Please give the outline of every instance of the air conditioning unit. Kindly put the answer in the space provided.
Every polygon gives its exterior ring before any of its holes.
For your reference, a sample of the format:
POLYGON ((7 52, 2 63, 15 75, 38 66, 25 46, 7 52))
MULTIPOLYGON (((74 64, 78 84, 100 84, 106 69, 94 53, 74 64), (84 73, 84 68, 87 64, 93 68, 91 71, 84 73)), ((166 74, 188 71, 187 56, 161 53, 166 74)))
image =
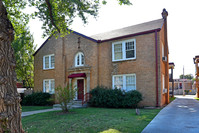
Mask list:
POLYGON ((167 57, 165 56, 161 58, 163 59, 162 60, 165 62, 167 62, 167 57))

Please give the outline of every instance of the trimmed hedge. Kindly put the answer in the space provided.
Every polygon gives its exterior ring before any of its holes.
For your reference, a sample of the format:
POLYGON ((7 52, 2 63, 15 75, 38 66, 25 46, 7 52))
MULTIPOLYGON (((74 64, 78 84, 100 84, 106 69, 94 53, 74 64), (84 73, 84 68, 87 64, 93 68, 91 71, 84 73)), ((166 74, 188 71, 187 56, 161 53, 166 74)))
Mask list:
POLYGON ((141 93, 135 90, 130 91, 126 92, 123 91, 119 89, 112 89, 105 87, 99 87, 99 86, 90 91, 91 94, 91 97, 89 101, 90 106, 99 107, 116 108, 136 108, 138 104, 142 99, 142 97, 141 93))
POLYGON ((34 93, 30 95, 25 96, 22 101, 22 105, 29 106, 42 106, 51 105, 53 104, 53 100, 51 98, 51 94, 47 93, 39 92, 35 92, 37 93, 34 93))

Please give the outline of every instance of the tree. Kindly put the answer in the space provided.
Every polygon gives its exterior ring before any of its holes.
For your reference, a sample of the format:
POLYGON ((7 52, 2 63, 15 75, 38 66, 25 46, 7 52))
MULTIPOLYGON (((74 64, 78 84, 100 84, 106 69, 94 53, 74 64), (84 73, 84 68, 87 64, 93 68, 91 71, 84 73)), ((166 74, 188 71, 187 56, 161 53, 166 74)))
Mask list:
MULTIPOLYGON (((193 79, 193 75, 191 74, 186 74, 188 75, 184 75, 184 79, 191 79, 189 80, 193 79)), ((183 79, 183 74, 181 74, 180 77, 180 79, 183 79)))
MULTIPOLYGON (((14 53, 16 60, 16 71, 15 69, 17 76, 17 81, 19 81, 23 82, 26 88, 32 88, 33 86, 33 72, 34 68, 33 67, 34 59, 33 55, 35 51, 35 46, 33 45, 34 39, 33 41, 33 37, 30 33, 29 29, 25 27, 27 26, 25 25, 21 25, 20 28, 14 28, 16 32, 15 33, 15 39, 12 43, 12 47, 14 48, 14 53)), ((17 26, 19 26, 18 24, 17 26)))
MULTIPOLYGON (((27 23, 28 17, 30 17, 22 12, 22 11, 26 6, 28 4, 26 0, 0 0, 0 63, 0 109, 0 132, 5 132, 20 133, 24 132, 22 128, 21 119, 20 99, 20 95, 17 93, 16 84, 17 79, 16 78, 15 68, 16 66, 13 49, 11 46, 11 44, 14 39, 14 28, 13 26, 18 24, 22 22, 27 23)), ((91 0, 93 1, 87 0, 28 0, 30 6, 35 6, 38 10, 31 17, 39 17, 43 22, 44 36, 57 34, 62 36, 66 35, 69 31, 68 32, 68 27, 72 22, 75 17, 79 16, 86 24, 88 15, 97 16, 98 10, 101 2, 100 0, 91 0)), ((130 5, 129 0, 118 0, 120 4, 125 4, 130 5)), ((104 0, 101 0, 104 5, 107 2, 104 0)))

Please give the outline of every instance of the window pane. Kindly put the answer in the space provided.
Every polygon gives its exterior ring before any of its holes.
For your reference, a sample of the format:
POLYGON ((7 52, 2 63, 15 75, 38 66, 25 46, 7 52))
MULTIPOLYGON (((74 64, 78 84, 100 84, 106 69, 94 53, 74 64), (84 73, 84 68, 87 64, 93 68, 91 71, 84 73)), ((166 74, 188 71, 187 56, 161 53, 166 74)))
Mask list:
POLYGON ((78 54, 77 59, 77 65, 80 65, 80 58, 78 54))
POLYGON ((44 82, 45 92, 49 92, 49 81, 46 81, 44 82))
POLYGON ((85 55, 81 54, 81 65, 84 65, 84 56, 85 55))
POLYGON ((131 51, 126 51, 126 58, 131 58, 135 57, 134 52, 134 50, 129 50, 131 51))
POLYGON ((51 87, 50 92, 53 93, 54 93, 55 85, 55 80, 51 80, 51 87))
POLYGON ((118 44, 115 44, 114 47, 114 60, 122 59, 123 58, 122 55, 122 43, 118 44))
POLYGON ((45 68, 49 68, 49 56, 46 56, 45 59, 45 68))
POLYGON ((126 91, 135 90, 136 89, 135 86, 135 76, 133 75, 128 75, 130 76, 126 76, 126 91))
POLYGON ((124 43, 126 44, 126 50, 130 50, 134 49, 134 42, 132 41, 133 42, 128 42, 124 43))
POLYGON ((126 47, 126 58, 131 58, 135 57, 134 43, 134 41, 130 41, 132 42, 127 42, 125 43, 126 47))
POLYGON ((51 56, 51 68, 54 68, 55 63, 55 59, 54 56, 55 55, 51 56))
POLYGON ((122 89, 123 87, 123 76, 115 76, 114 79, 114 88, 122 89))

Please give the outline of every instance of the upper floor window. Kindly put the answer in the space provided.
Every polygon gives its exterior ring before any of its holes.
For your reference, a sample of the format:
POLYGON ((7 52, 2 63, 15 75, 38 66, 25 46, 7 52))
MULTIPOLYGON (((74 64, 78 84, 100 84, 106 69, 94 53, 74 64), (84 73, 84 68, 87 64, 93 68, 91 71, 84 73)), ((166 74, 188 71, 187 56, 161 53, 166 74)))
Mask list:
POLYGON ((119 42, 116 42, 112 44, 112 61, 119 61, 124 60, 135 59, 136 57, 136 40, 134 39, 130 39, 132 40, 127 40, 119 42))
POLYGON ((166 56, 164 54, 164 46, 162 42, 162 57, 166 56))
POLYGON ((113 75, 113 88, 121 89, 127 92, 127 91, 136 90, 136 75, 134 74, 126 74, 124 75, 113 75))
POLYGON ((84 66, 85 62, 84 55, 82 52, 80 52, 76 54, 75 59, 75 66, 84 66))
POLYGON ((55 65, 55 59, 54 54, 50 55, 47 55, 43 57, 43 69, 54 69, 55 65))

